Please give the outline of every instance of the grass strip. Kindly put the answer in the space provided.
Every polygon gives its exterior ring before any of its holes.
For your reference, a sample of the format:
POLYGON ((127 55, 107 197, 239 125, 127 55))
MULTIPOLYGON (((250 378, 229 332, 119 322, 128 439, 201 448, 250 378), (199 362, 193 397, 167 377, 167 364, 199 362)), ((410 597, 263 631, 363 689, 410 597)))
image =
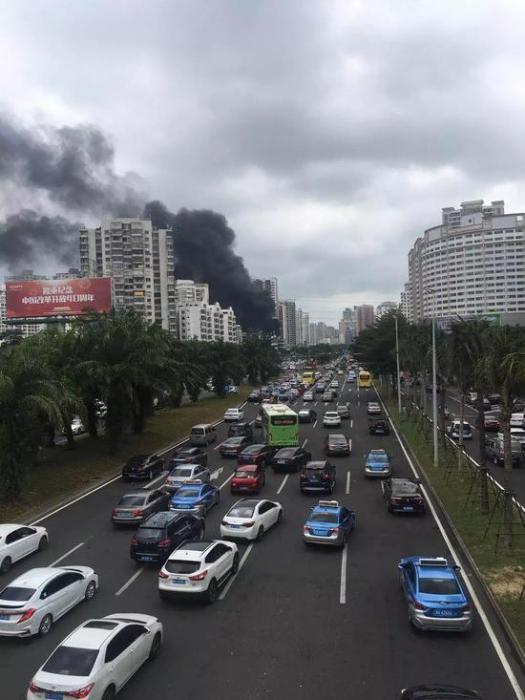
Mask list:
POLYGON ((107 442, 102 438, 94 439, 85 434, 75 439, 75 450, 68 450, 65 445, 43 449, 38 463, 28 471, 22 495, 13 503, 0 502, 0 522, 15 522, 29 519, 32 513, 45 511, 67 498, 75 495, 118 473, 119 469, 126 460, 134 455, 154 452, 185 437, 193 425, 200 423, 211 423, 221 418, 227 408, 238 405, 245 401, 253 387, 243 385, 239 387, 239 393, 222 398, 212 397, 174 409, 162 409, 147 421, 146 429, 142 434, 126 436, 117 454, 109 456, 107 442))

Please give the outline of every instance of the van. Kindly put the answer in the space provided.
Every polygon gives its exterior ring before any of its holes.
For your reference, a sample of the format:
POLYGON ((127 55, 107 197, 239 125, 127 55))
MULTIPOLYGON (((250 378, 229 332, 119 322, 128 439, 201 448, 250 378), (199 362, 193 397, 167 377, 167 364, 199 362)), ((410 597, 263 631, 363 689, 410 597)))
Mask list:
MULTIPOLYGON (((493 436, 486 436, 485 443, 485 451, 487 458, 495 464, 500 465, 504 465, 504 449, 503 434, 499 433, 493 436)), ((520 467, 523 463, 522 441, 511 435, 512 467, 520 467)))
MULTIPOLYGON (((447 424, 446 429, 447 435, 453 439, 459 439, 460 435, 460 420, 453 420, 447 424)), ((463 440, 470 440, 473 436, 471 427, 469 423, 463 420, 463 440)))
POLYGON ((190 445, 195 446, 206 446, 216 441, 217 435, 215 426, 208 424, 198 424, 200 425, 193 426, 190 432, 190 445))

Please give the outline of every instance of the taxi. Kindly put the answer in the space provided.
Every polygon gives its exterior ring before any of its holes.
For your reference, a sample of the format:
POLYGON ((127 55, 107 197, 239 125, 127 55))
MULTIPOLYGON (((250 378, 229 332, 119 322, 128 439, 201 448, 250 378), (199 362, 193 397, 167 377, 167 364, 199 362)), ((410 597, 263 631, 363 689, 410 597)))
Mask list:
POLYGON ((303 540, 307 545, 314 544, 318 544, 343 547, 347 541, 349 533, 355 529, 356 521, 356 517, 354 512, 335 500, 319 500, 318 504, 312 508, 303 527, 303 540))

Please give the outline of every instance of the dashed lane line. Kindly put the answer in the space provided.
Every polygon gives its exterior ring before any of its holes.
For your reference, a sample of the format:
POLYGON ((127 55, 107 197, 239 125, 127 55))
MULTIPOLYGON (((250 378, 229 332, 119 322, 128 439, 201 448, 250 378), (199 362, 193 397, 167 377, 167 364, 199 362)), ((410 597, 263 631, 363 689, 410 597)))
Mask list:
POLYGON ((220 491, 221 489, 222 491, 223 487, 227 485, 233 477, 234 476, 234 472, 218 487, 220 491))
POLYGON ((134 582, 143 572, 145 568, 144 566, 141 566, 125 583, 115 594, 116 596, 120 596, 127 588, 131 586, 134 582))
POLYGON ((253 543, 248 546, 243 555, 239 563, 238 569, 235 575, 231 576, 219 596, 219 600, 224 600, 229 590, 233 584, 245 563, 254 546, 253 543))
POLYGON ((72 548, 49 565, 49 567, 53 567, 55 566, 65 559, 74 552, 76 551, 83 546, 84 546, 84 542, 81 542, 72 548))
POLYGON ((340 604, 346 604, 346 598, 347 576, 347 555, 348 547, 346 543, 342 549, 341 566, 341 570, 340 593, 340 604))
POLYGON ((283 479, 276 493, 277 493, 278 496, 282 491, 289 477, 289 474, 286 474, 283 479))
POLYGON ((315 429, 317 425, 317 421, 318 423, 317 419, 316 419, 313 425, 313 429, 315 429))
POLYGON ((350 493, 351 479, 351 473, 349 470, 347 473, 346 483, 346 487, 345 492, 347 495, 350 493))

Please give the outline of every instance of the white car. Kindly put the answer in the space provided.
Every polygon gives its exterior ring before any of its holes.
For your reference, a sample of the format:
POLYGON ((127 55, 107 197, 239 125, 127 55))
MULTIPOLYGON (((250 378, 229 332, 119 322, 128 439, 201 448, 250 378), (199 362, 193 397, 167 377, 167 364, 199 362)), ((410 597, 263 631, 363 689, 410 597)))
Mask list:
POLYGON ((27 691, 27 700, 82 698, 86 700, 112 700, 124 685, 146 661, 156 657, 162 645, 163 633, 162 623, 154 616, 137 613, 117 613, 98 619, 88 620, 74 630, 53 652, 34 676, 27 691))
POLYGON ((337 411, 326 411, 323 417, 323 427, 341 427, 341 417, 337 411))
POLYGON ((367 414, 370 415, 379 415, 382 413, 381 406, 376 402, 368 402, 367 407, 367 414))
POLYGON ((339 384, 338 380, 334 380, 330 382, 330 388, 336 388, 336 390, 339 386, 339 384))
POLYGON ((303 401, 305 402, 314 400, 314 396, 312 391, 306 391, 303 396, 303 401))
POLYGON ((233 422, 242 420, 244 416, 243 410, 238 408, 228 408, 224 415, 224 422, 233 422))
POLYGON ((45 636, 55 622, 78 603, 92 599, 98 588, 98 576, 92 568, 84 566, 70 566, 66 567, 47 567, 31 569, 14 580, 0 592, 0 636, 28 637, 35 635, 45 636))
POLYGON ((71 421, 71 424, 70 424, 73 435, 77 435, 81 434, 85 431, 84 426, 80 417, 78 416, 74 416, 71 421))
POLYGON ((235 503, 223 518, 220 528, 221 537, 231 537, 251 540, 260 539, 272 526, 281 521, 283 509, 279 503, 267 500, 261 500, 250 498, 245 498, 235 503))
POLYGON ((172 469, 165 480, 164 485, 164 490, 171 492, 175 491, 188 482, 195 482, 199 481, 205 483, 210 482, 211 478, 210 470, 201 465, 185 464, 180 464, 172 469))
POLYGON ((208 603, 213 603, 217 598, 219 588, 225 582, 227 578, 236 574, 239 566, 239 557, 237 544, 221 540, 207 541, 201 540, 185 543, 171 553, 169 557, 159 572, 158 586, 160 598, 165 599, 175 596, 184 595, 198 595, 204 597, 208 603))
POLYGON ((521 428, 525 428, 525 413, 519 412, 511 413, 510 424, 511 427, 521 428))
POLYGON ((38 526, 28 526, 17 524, 0 524, 0 573, 6 573, 10 568, 13 563, 22 559, 35 551, 41 551, 47 547, 48 543, 48 534, 46 528, 38 526))

